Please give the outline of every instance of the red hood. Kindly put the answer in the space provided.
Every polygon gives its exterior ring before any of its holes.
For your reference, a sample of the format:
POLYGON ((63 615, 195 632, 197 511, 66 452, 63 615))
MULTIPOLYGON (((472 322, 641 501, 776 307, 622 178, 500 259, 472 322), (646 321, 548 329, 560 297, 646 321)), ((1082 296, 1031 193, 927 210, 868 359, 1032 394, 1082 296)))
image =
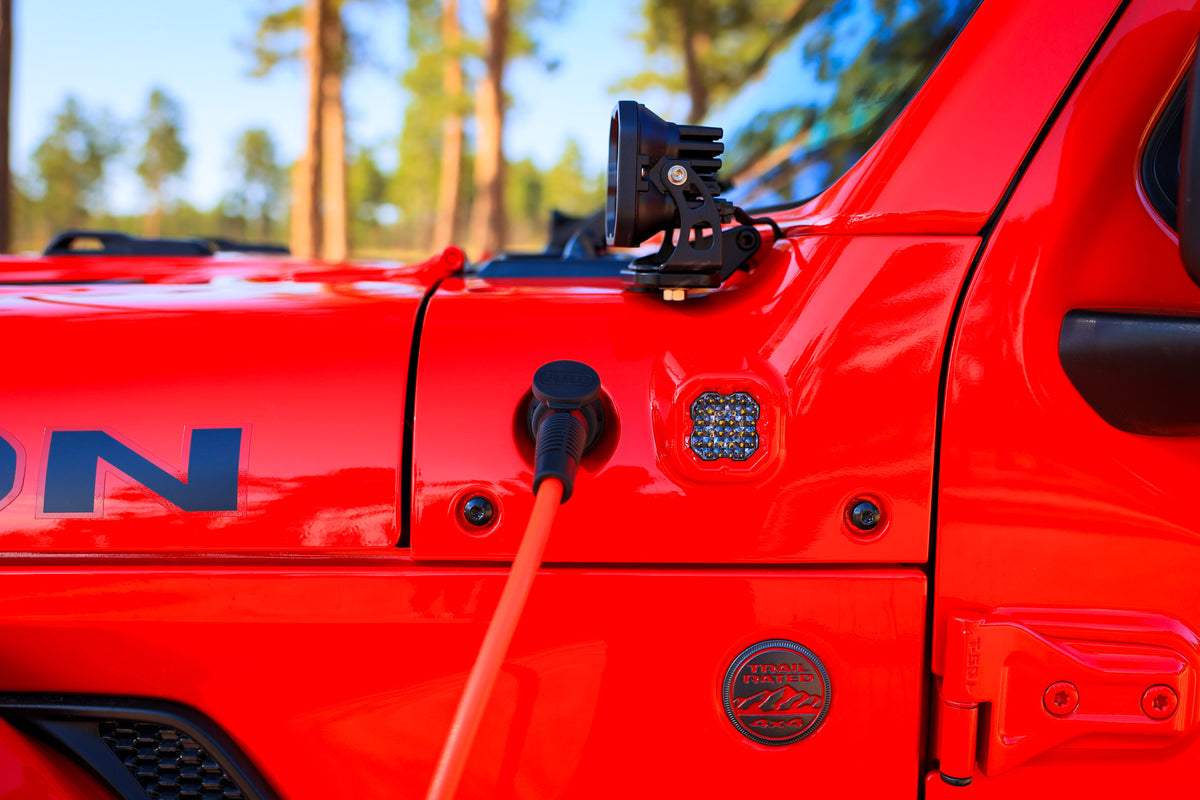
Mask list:
POLYGON ((288 259, 99 257, 11 258, 0 260, 0 336, 8 345, 0 451, 0 551, 292 550, 306 548, 376 548, 396 545, 409 363, 419 308, 436 281, 463 264, 460 250, 409 266, 359 264, 325 265, 288 259), (215 430, 233 442, 236 477, 215 475, 213 486, 232 486, 238 497, 227 502, 203 497, 203 445, 215 430), (95 498, 79 493, 80 485, 95 480, 95 498), (74 489, 76 501, 57 500, 74 489))
POLYGON ((234 278, 253 281, 309 281, 332 282, 361 281, 424 281, 431 283, 462 266, 465 260, 461 249, 451 248, 427 261, 406 265, 384 262, 357 262, 331 264, 288 258, 265 257, 236 253, 199 257, 157 257, 112 255, 26 256, 0 256, 0 286, 15 284, 125 282, 155 284, 186 284, 207 283, 220 278, 234 278))

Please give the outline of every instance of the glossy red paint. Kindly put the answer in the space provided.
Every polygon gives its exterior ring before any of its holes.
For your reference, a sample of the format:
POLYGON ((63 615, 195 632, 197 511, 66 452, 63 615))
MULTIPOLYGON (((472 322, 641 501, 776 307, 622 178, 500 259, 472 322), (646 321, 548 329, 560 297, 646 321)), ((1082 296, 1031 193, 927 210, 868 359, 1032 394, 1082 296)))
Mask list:
POLYGON ((1118 0, 1088 0, 1084 2, 1045 2, 1041 0, 989 0, 983 2, 941 63, 882 139, 842 179, 809 203, 775 216, 790 232, 820 232, 940 234, 979 234, 1075 71, 1119 4, 1118 0))
MULTIPOLYGON (((662 796, 707 797, 737 794, 755 773, 802 777, 806 791, 839 797, 851 775, 855 792, 888 797, 910 793, 918 778, 925 578, 915 569, 799 570, 714 570, 546 569, 538 575, 469 760, 459 798, 662 796), (819 654, 833 684, 829 716, 801 747, 770 748, 747 741, 725 718, 718 690, 727 665, 748 645, 776 637, 791 638, 819 654)), ((278 566, 181 568, 11 567, 0 571, 0 682, 7 691, 95 692, 148 695, 187 702, 213 718, 232 735, 283 797, 291 799, 422 797, 479 642, 502 587, 504 570, 405 566, 404 559, 380 557, 353 567, 278 566)))
POLYGON ((19 732, 6 722, 0 720, 0 798, 7 800, 100 800, 113 797, 108 791, 96 783, 94 779, 71 761, 56 751, 19 732))
POLYGON ((550 562, 729 563, 753 561, 846 563, 925 561, 928 547, 937 384, 950 311, 978 240, 970 237, 809 237, 782 241, 757 269, 731 289, 678 304, 612 287, 576 288, 458 278, 444 281, 429 305, 421 338, 415 413, 413 555, 422 559, 511 559, 531 507, 532 450, 524 419, 532 373, 542 364, 559 359, 583 360, 599 372, 611 413, 606 435, 583 460, 574 495, 561 511, 559 524, 566 533, 552 537, 545 556, 550 562), (687 447, 687 408, 702 391, 740 388, 755 394, 762 409, 762 454, 743 466, 713 467, 700 462, 687 447), (890 519, 886 531, 868 540, 853 535, 844 521, 846 503, 865 492, 881 498, 890 519), (498 498, 499 518, 482 536, 459 524, 458 505, 476 489, 498 498), (484 341, 505 342, 503 358, 469 356, 484 341))
POLYGON ((58 285, 0 288, 0 337, 23 345, 8 350, 4 375, 5 406, 0 426, 25 451, 23 489, 0 513, 0 551, 210 551, 393 547, 397 540, 398 477, 410 339, 425 284, 410 280, 365 283, 265 282, 235 278, 194 285, 58 285), (38 491, 48 430, 66 428, 109 429, 172 470, 187 470, 180 453, 191 427, 243 427, 245 504, 240 515, 181 514, 141 487, 110 474, 105 483, 104 518, 58 519, 39 516, 38 491))
POLYGON ((389 262, 324 264, 281 257, 253 257, 242 254, 223 254, 213 257, 143 257, 87 255, 37 257, 0 256, 0 293, 27 292, 41 285, 106 283, 159 284, 203 284, 241 280, 257 282, 287 281, 333 283, 395 281, 427 285, 461 268, 465 259, 463 251, 456 247, 450 247, 424 261, 401 265, 389 262))
MULTIPOLYGON (((950 363, 940 468, 933 670, 940 675, 953 670, 942 660, 950 618, 1016 604, 1034 609, 1101 609, 1167 618, 1184 639, 1177 652, 1194 665, 1200 608, 1194 577, 1200 570, 1199 526, 1191 503, 1200 474, 1200 441, 1194 438, 1141 436, 1120 431, 1106 424, 1075 391, 1059 363, 1057 346, 1064 315, 1073 308, 1195 314, 1200 305, 1200 289, 1189 280, 1179 260, 1175 235, 1148 204, 1138 183, 1139 159, 1149 132, 1185 70, 1200 21, 1195 3, 1137 1, 1130 5, 1042 146, 998 224, 965 301, 950 363)), ((1038 796, 1067 784, 1077 794, 1136 792, 1148 796, 1178 796, 1181 779, 1200 769, 1200 743, 1193 734, 1157 750, 1111 749, 1112 741, 1087 737, 1075 743, 1079 750, 1052 748, 1015 769, 994 775, 985 766, 962 796, 1038 796)), ((1057 674, 1004 699, 1006 708, 1028 711, 1040 704, 1043 686, 1073 677, 1057 674)), ((1191 727, 1198 710, 1189 702, 1168 722, 1191 727)), ((1124 711, 1145 723, 1137 691, 1124 711)), ((959 792, 930 782, 930 796, 959 792)), ((1146 660, 1130 655, 1129 667, 1150 669, 1146 660)), ((992 748, 1006 744, 993 736, 992 748)))
MULTIPOLYGON (((4 261, 0 331, 10 345, 0 429, 25 452, 23 488, 0 514, 0 690, 133 694, 189 703, 222 724, 287 799, 421 795, 505 575, 482 561, 510 559, 530 508, 531 454, 523 417, 533 370, 558 357, 588 361, 603 377, 609 433, 584 461, 573 499, 562 510, 512 649, 469 765, 462 797, 743 796, 762 787, 826 796, 914 797, 924 766, 973 779, 960 788, 929 772, 926 796, 1057 797, 1065 791, 1178 795, 1200 766, 1195 730, 1200 531, 1189 503, 1200 463, 1197 441, 1130 436, 1105 425, 1063 375, 1056 349, 1063 314, 1076 307, 1197 313, 1200 291, 1185 277, 1170 229, 1153 215, 1137 185, 1137 161, 1150 127, 1181 76, 1200 21, 1194 2, 1134 0, 1046 138, 992 232, 986 226, 1048 116, 1118 4, 988 0, 894 127, 851 172, 817 200, 778 215, 789 235, 719 290, 677 305, 624 290, 613 281, 499 281, 445 276, 463 262, 456 249, 409 268, 239 259, 53 259, 4 261), (37 479, 47 428, 109 428, 174 468, 186 426, 248 426, 243 515, 187 517, 110 478, 104 519, 37 518, 37 479), (724 717, 718 687, 727 665, 749 645, 778 636, 813 649, 831 673, 830 711, 819 731, 792 747, 750 743, 724 717), (688 403, 705 390, 751 392, 763 407, 762 452, 743 464, 703 464, 686 447, 688 403), (411 551, 398 551, 403 423, 413 408, 411 551), (984 231, 991 237, 964 301, 948 367, 941 443, 936 440, 939 381, 954 312, 984 231), (500 517, 481 532, 460 522, 458 504, 475 491, 493 497, 500 517), (846 508, 858 496, 880 504, 886 524, 866 537, 850 530, 846 508), (925 573, 932 522, 937 539, 932 664, 927 663, 925 573), (1046 687, 1070 682, 1080 699, 1070 714, 1047 714, 1046 687), (419 305, 437 283, 420 333, 415 396, 405 398, 419 305), (1142 706, 1160 685, 1176 692, 1176 710, 1157 721, 1142 706)), ((0 724, 0 796, 27 799, 95 797, 70 765, 0 724)))
POLYGON ((948 619, 943 674, 938 686, 940 726, 937 750, 941 771, 953 778, 969 778, 976 757, 983 774, 994 777, 1052 749, 1167 749, 1183 740, 1194 726, 1197 705, 1195 635, 1168 617, 1132 613, 1003 609, 986 615, 956 614, 948 619), (953 719, 970 716, 979 730, 978 740, 954 730, 953 719), (1172 712, 1153 716, 1144 712, 1148 697, 1160 699, 1152 709, 1172 712))

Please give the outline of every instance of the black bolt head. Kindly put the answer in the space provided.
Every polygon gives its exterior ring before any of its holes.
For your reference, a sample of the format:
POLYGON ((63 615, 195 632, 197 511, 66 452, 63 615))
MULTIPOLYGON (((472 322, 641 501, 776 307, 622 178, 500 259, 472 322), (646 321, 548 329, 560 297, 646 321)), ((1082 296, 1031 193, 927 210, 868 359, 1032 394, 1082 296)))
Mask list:
POLYGON ((736 243, 739 248, 744 251, 751 251, 756 250, 761 243, 761 238, 757 231, 751 228, 744 228, 738 232, 736 239, 736 243))
POLYGON ((868 500, 858 500, 851 507, 849 516, 853 526, 862 531, 871 531, 878 526, 882 518, 882 513, 880 509, 875 503, 868 500))
POLYGON ((476 495, 466 500, 462 508, 463 516, 469 524, 478 527, 483 527, 489 524, 494 517, 495 511, 493 504, 485 497, 476 495))

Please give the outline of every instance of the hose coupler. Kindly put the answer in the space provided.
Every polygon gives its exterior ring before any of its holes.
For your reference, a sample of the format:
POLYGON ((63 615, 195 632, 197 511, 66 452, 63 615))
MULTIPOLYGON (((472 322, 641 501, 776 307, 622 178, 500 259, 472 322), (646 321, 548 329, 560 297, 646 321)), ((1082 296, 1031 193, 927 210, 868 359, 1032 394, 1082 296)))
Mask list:
POLYGON ((594 369, 580 362, 564 360, 546 363, 535 372, 532 389, 534 396, 528 411, 529 431, 535 442, 533 489, 535 493, 545 477, 556 477, 563 485, 563 504, 571 497, 574 480, 582 454, 592 447, 600 436, 604 422, 603 406, 599 399, 601 384, 599 376, 594 369))

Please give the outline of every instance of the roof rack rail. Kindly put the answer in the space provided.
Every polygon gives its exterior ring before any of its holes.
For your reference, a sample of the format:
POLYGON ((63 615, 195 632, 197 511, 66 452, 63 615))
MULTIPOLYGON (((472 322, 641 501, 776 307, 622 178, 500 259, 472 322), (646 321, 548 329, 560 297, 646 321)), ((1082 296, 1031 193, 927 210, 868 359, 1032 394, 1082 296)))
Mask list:
POLYGON ((80 230, 64 231, 55 236, 42 254, 49 256, 78 256, 101 255, 145 256, 212 256, 214 247, 202 239, 141 238, 114 231, 80 230), (92 242, 99 242, 99 248, 92 246, 92 242))
POLYGON ((291 251, 287 246, 278 244, 244 242, 218 237, 207 236, 203 238, 215 251, 270 255, 290 255, 291 251))

